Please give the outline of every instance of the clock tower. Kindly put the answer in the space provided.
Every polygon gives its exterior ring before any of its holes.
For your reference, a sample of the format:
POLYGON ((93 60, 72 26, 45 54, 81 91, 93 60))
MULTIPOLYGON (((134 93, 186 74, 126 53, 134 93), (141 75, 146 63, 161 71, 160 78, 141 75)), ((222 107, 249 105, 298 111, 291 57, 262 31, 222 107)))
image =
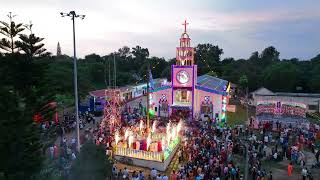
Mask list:
POLYGON ((176 64, 171 66, 172 97, 172 111, 181 111, 184 115, 188 115, 189 117, 193 117, 194 111, 193 109, 195 100, 194 99, 194 95, 195 85, 197 81, 197 67, 194 63, 194 48, 190 46, 190 38, 186 30, 186 26, 189 24, 185 21, 182 25, 184 25, 184 31, 181 36, 180 41, 180 46, 176 48, 176 64))

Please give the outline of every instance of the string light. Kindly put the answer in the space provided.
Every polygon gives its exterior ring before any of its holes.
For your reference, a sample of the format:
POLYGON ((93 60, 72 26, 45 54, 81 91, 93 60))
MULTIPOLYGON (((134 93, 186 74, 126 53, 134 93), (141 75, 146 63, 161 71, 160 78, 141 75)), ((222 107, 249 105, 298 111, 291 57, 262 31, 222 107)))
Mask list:
POLYGON ((205 61, 205 65, 206 63, 208 70, 209 68, 209 72, 215 73, 214 72, 210 66, 209 66, 208 62, 204 59, 201 58, 201 54, 200 56, 200 61, 201 59, 204 63, 205 61))
MULTIPOLYGON (((148 75, 146 73, 144 76, 135 82, 136 85, 148 75)), ((155 69, 158 64, 159 66, 160 62, 158 60, 157 64, 152 67, 152 69, 155 69)))

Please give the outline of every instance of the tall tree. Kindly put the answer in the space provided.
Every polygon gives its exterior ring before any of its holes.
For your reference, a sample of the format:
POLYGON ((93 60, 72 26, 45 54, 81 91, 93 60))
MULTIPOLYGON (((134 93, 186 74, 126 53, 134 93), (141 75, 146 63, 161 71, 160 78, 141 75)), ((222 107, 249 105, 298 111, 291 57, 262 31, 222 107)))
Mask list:
POLYGON ((148 63, 146 62, 148 57, 149 57, 149 52, 147 48, 143 48, 139 46, 135 46, 137 47, 132 48, 132 54, 133 54, 135 58, 134 57, 134 62, 133 62, 135 66, 133 67, 136 69, 137 69, 141 77, 147 74, 147 68, 146 68, 148 63))
POLYGON ((124 57, 125 58, 130 56, 131 54, 130 48, 128 46, 124 46, 118 50, 118 53, 120 57, 124 57))
POLYGON ((46 50, 47 49, 43 48, 44 44, 42 43, 41 42, 45 39, 36 36, 33 34, 28 35, 22 34, 18 36, 19 37, 21 41, 17 41, 16 44, 17 48, 18 47, 30 58, 43 55, 46 50))
POLYGON ((4 50, 5 52, 9 52, 14 53, 17 48, 16 43, 17 42, 15 39, 17 35, 18 35, 24 30, 23 25, 22 23, 16 24, 13 20, 14 16, 15 17, 10 11, 8 15, 7 15, 9 19, 9 22, 0 21, 0 33, 4 35, 5 37, 6 38, 2 38, 0 42, 0 49, 4 50))
POLYGON ((103 58, 101 58, 101 56, 97 54, 93 53, 85 56, 85 61, 88 62, 94 63, 99 62, 103 62, 103 58))
POLYGON ((62 54, 61 55, 61 50, 60 43, 58 41, 57 47, 57 51, 56 56, 61 56, 62 54))
POLYGON ((239 81, 239 85, 244 91, 245 87, 246 89, 248 85, 248 79, 246 75, 247 74, 244 74, 240 76, 239 81))
POLYGON ((195 61, 198 66, 198 73, 200 74, 204 74, 212 70, 219 74, 223 73, 218 71, 217 66, 219 65, 221 56, 223 54, 223 50, 218 47, 208 43, 209 44, 198 44, 196 48, 195 49, 195 61))
POLYGON ((297 66, 289 62, 283 61, 285 62, 280 62, 272 64, 272 65, 267 68, 263 75, 264 81, 264 83, 266 87, 276 91, 295 91, 298 84, 297 85, 301 72, 297 66))
POLYGON ((280 54, 275 47, 271 46, 270 46, 266 48, 261 52, 260 57, 262 61, 263 66, 264 65, 268 65, 274 62, 280 61, 279 60, 279 56, 280 54))
POLYGON ((149 58, 149 52, 147 48, 143 48, 137 45, 137 46, 132 48, 132 53, 135 57, 136 59, 144 61, 142 60, 145 60, 148 56, 149 58))
POLYGON ((81 151, 75 162, 73 164, 71 170, 71 174, 70 179, 73 180, 104 180, 108 177, 111 178, 111 173, 112 165, 110 161, 106 155, 103 147, 95 145, 92 141, 88 141, 82 146, 81 151))
POLYGON ((259 53, 260 52, 256 51, 254 52, 253 52, 249 58, 249 60, 254 61, 260 60, 259 59, 259 53))
POLYGON ((5 178, 14 180, 25 179, 27 180, 32 178, 40 169, 42 160, 41 149, 41 145, 39 139, 40 135, 38 129, 32 121, 31 113, 27 111, 24 107, 23 102, 21 102, 22 97, 20 97, 14 92, 10 92, 3 88, 0 88, 0 97, 3 101, 7 102, 6 104, 0 103, 0 146, 0 172, 4 173, 5 178))

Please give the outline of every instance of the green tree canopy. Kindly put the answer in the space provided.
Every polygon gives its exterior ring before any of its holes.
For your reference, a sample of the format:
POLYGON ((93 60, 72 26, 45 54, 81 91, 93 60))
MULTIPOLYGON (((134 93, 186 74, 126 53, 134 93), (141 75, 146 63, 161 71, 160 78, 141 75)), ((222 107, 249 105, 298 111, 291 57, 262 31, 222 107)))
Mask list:
POLYGON ((216 70, 218 65, 220 64, 220 58, 223 53, 223 50, 218 47, 211 44, 198 44, 196 48, 195 49, 195 62, 198 66, 198 73, 202 75, 203 74, 212 70, 216 71, 217 73, 219 74, 222 72, 217 72, 216 70))
POLYGON ((16 42, 16 46, 20 48, 27 56, 31 58, 36 56, 40 56, 43 55, 46 50, 47 49, 43 48, 44 44, 40 42, 44 40, 44 38, 42 38, 38 37, 33 34, 28 35, 20 34, 19 37, 21 41, 18 41, 16 42))
POLYGON ((71 171, 71 180, 104 180, 108 177, 111 177, 112 173, 111 171, 112 169, 112 164, 105 153, 104 147, 95 145, 92 141, 88 141, 82 146, 81 151, 79 155, 76 160, 72 166, 71 171))
POLYGON ((20 34, 24 29, 23 24, 21 23, 16 24, 13 20, 14 14, 13 16, 11 12, 7 15, 9 19, 9 21, 8 22, 2 21, 0 21, 0 34, 4 35, 5 37, 6 38, 2 38, 0 42, 0 49, 4 50, 6 52, 14 53, 17 48, 18 50, 18 47, 16 45, 16 36, 20 34))
POLYGON ((289 62, 279 62, 274 64, 267 68, 265 72, 264 73, 264 81, 265 87, 269 88, 276 91, 295 91, 296 89, 297 83, 301 73, 300 74, 299 68, 295 65, 289 62))
POLYGON ((245 89, 248 85, 248 79, 246 75, 244 74, 240 76, 239 82, 239 86, 243 89, 245 89))
POLYGON ((280 54, 275 47, 271 46, 266 48, 265 48, 260 55, 261 60, 263 65, 268 65, 272 63, 272 62, 279 61, 279 56, 280 54))

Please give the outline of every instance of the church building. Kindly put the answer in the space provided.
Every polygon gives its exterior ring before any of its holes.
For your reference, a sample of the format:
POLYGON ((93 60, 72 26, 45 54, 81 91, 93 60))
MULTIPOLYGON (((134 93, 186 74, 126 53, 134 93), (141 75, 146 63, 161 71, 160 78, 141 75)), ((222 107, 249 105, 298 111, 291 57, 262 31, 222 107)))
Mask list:
POLYGON ((187 118, 192 119, 204 118, 204 117, 217 119, 222 122, 226 121, 226 108, 228 99, 229 83, 225 80, 208 75, 203 75, 198 77, 197 70, 197 66, 194 62, 194 49, 190 44, 191 40, 186 30, 186 20, 184 24, 184 32, 181 34, 179 47, 176 48, 176 64, 171 66, 171 82, 163 82, 160 84, 155 84, 149 96, 150 106, 157 116, 167 117, 173 114, 183 114, 187 118))

